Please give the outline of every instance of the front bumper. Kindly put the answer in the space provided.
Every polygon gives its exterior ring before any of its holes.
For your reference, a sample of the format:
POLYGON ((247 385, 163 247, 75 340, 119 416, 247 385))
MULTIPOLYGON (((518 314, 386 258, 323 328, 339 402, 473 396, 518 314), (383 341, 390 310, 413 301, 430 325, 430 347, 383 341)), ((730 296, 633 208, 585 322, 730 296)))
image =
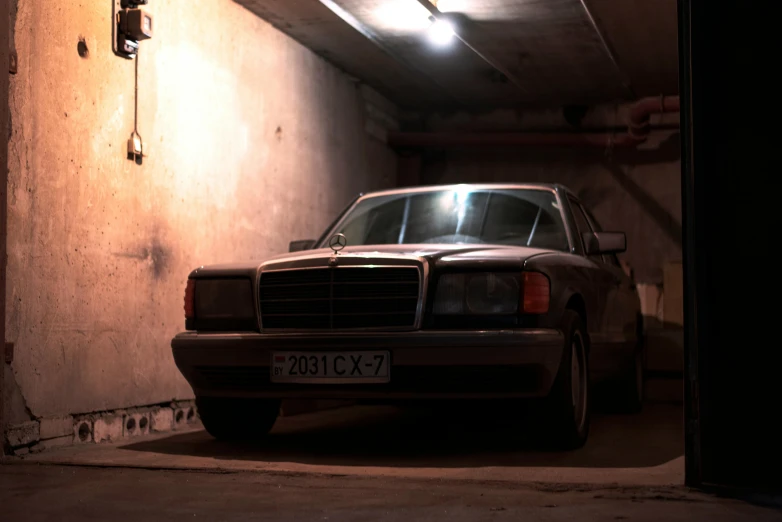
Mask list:
POLYGON ((563 351, 563 334, 557 330, 543 329, 517 329, 497 331, 433 331, 362 333, 285 333, 273 334, 247 333, 180 333, 172 341, 173 355, 177 366, 198 396, 231 397, 349 399, 503 398, 543 397, 548 394, 559 367, 563 351), (271 351, 358 351, 365 350, 388 350, 391 354, 391 382, 380 384, 291 384, 271 383, 269 379, 271 351))

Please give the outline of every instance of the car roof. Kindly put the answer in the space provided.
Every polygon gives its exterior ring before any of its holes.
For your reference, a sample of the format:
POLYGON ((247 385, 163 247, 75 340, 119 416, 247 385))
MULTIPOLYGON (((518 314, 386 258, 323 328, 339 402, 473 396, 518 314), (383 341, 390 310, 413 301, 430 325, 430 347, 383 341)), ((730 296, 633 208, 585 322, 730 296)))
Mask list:
POLYGON ((453 190, 468 187, 474 190, 481 190, 502 189, 506 190, 519 189, 552 190, 566 193, 576 197, 574 193, 567 187, 561 184, 543 183, 464 183, 462 184, 451 184, 404 187, 362 193, 360 197, 372 197, 386 195, 429 192, 441 190, 453 190))

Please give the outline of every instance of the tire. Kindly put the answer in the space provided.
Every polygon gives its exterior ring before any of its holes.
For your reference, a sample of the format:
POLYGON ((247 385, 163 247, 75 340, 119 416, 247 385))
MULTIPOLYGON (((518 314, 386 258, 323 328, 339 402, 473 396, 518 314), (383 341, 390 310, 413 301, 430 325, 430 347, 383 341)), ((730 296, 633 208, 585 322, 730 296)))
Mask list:
POLYGON ((610 401, 612 408, 616 413, 631 414, 637 413, 642 410, 644 399, 646 362, 644 345, 641 337, 636 348, 632 366, 619 378, 611 391, 612 397, 610 401))
POLYGON ((196 404, 200 418, 207 432, 213 437, 222 441, 252 441, 264 438, 272 428, 279 414, 280 406, 280 400, 260 399, 248 399, 197 397, 196 404))
POLYGON ((614 414, 634 414, 642 411, 645 391, 646 355, 644 339, 642 318, 639 317, 637 324, 637 343, 632 361, 621 374, 607 381, 601 386, 599 404, 602 412, 614 414))
POLYGON ((545 441, 547 445, 559 450, 571 450, 581 448, 586 442, 588 437, 591 417, 591 393, 589 381, 589 371, 588 342, 581 317, 575 311, 565 310, 562 320, 562 330, 565 337, 561 362, 558 373, 548 397, 544 400, 542 413, 545 441))

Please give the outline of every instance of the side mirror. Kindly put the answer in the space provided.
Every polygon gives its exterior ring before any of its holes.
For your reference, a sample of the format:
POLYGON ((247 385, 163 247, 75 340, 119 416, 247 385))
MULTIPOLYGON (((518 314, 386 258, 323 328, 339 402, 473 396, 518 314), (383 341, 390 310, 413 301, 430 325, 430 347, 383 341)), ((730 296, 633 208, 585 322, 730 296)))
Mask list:
POLYGON ((599 232, 595 233, 582 233, 587 255, 593 255, 619 253, 626 251, 626 235, 622 232, 599 232))
POLYGON ((316 240, 307 239, 309 240, 299 240, 293 241, 289 243, 289 252, 296 252, 300 251, 309 250, 313 248, 316 242, 316 240))

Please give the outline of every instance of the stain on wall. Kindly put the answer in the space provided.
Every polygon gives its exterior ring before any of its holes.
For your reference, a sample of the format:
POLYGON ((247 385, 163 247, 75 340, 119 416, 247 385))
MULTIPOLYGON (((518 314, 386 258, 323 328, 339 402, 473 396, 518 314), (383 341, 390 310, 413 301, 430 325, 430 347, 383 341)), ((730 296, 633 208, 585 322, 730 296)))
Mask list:
POLYGON ((359 192, 395 185, 395 155, 365 132, 366 92, 333 67, 230 0, 206 0, 199 2, 152 2, 146 8, 156 17, 155 37, 142 43, 139 58, 138 130, 144 141, 143 165, 126 159, 126 144, 134 125, 134 63, 111 53, 111 2, 64 3, 54 0, 19 0, 15 31, 20 71, 11 79, 10 104, 14 125, 10 146, 7 336, 15 345, 14 377, 33 416, 106 410, 192 397, 191 391, 176 369, 170 354, 170 338, 183 327, 182 297, 188 272, 201 264, 258 259, 286 251, 289 240, 315 236, 359 192))

